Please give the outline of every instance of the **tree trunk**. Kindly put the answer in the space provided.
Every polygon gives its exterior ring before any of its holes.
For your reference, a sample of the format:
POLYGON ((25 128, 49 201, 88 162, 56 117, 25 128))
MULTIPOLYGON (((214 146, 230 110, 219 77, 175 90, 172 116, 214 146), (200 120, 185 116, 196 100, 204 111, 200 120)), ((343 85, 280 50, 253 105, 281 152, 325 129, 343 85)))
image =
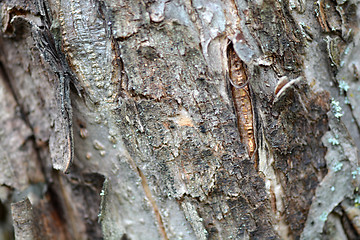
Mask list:
POLYGON ((17 239, 293 239, 360 239, 360 230, 358 149, 360 145, 360 101, 359 92, 360 46, 358 1, 320 0, 314 3, 301 0, 277 1, 201 1, 163 0, 155 1, 95 0, 89 1, 1 0, 0 72, 1 149, 0 153, 1 211, 1 238, 10 239, 13 231, 17 239))

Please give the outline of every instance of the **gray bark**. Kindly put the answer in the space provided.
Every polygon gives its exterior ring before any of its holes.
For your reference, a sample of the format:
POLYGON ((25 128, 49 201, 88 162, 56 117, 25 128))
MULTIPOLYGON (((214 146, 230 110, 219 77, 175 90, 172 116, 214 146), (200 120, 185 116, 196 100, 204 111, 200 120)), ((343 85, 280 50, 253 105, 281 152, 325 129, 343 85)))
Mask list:
MULTIPOLYGON (((360 55, 358 23, 360 18, 357 1, 340 1, 320 0, 315 3, 300 0, 278 1, 269 0, 261 1, 120 1, 107 0, 77 1, 23 1, 1 1, 0 68, 0 109, 1 113, 0 190, 1 207, 11 212, 16 239, 292 239, 358 239, 360 234, 358 149, 360 145, 360 112, 359 83, 360 55)), ((4 214, 3 236, 9 235, 10 214, 4 214)))

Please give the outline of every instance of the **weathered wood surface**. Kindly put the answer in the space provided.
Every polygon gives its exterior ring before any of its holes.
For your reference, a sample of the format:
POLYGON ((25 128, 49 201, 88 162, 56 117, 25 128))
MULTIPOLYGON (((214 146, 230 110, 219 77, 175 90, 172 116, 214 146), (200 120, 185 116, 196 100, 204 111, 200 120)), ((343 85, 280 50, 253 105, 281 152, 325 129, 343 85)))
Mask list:
POLYGON ((358 149, 360 145, 359 42, 357 1, 320 0, 316 2, 296 1, 156 1, 9 1, 1 1, 0 70, 0 121, 2 125, 0 162, 1 200, 6 207, 11 201, 16 236, 30 236, 53 240, 56 228, 61 239, 288 239, 343 238, 356 239, 360 235, 358 201, 358 149), (41 227, 31 232, 28 227, 38 221, 41 227), (53 169, 70 172, 67 175, 53 169), (28 213, 20 217, 19 210, 28 213))

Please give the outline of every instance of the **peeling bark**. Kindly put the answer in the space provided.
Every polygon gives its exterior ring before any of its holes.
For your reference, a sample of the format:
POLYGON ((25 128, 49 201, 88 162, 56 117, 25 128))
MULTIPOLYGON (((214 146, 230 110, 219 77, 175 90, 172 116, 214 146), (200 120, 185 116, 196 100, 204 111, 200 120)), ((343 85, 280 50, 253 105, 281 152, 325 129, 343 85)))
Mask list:
POLYGON ((23 1, 10 0, 1 2, 0 69, 1 153, 0 198, 5 208, 11 206, 15 235, 19 239, 53 239, 55 235, 60 239, 359 239, 359 186, 358 150, 360 146, 359 59, 358 2, 321 0, 314 3, 300 0, 278 1, 141 1, 94 0, 90 1, 23 1))

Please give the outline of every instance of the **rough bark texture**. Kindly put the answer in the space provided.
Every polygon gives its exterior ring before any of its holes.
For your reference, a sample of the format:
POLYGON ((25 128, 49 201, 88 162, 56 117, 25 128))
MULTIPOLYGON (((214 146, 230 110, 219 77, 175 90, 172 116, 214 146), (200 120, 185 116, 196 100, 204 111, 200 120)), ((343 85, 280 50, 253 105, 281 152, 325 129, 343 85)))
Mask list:
POLYGON ((15 236, 19 239, 311 239, 359 239, 360 233, 358 149, 360 145, 360 86, 359 82, 360 56, 359 13, 357 1, 318 0, 314 3, 301 0, 275 1, 210 1, 192 0, 155 1, 97 0, 86 1, 72 0, 58 1, 52 0, 26 1, 8 0, 0 2, 0 101, 1 121, 0 148, 0 186, 2 233, 9 238, 10 204, 15 236))

